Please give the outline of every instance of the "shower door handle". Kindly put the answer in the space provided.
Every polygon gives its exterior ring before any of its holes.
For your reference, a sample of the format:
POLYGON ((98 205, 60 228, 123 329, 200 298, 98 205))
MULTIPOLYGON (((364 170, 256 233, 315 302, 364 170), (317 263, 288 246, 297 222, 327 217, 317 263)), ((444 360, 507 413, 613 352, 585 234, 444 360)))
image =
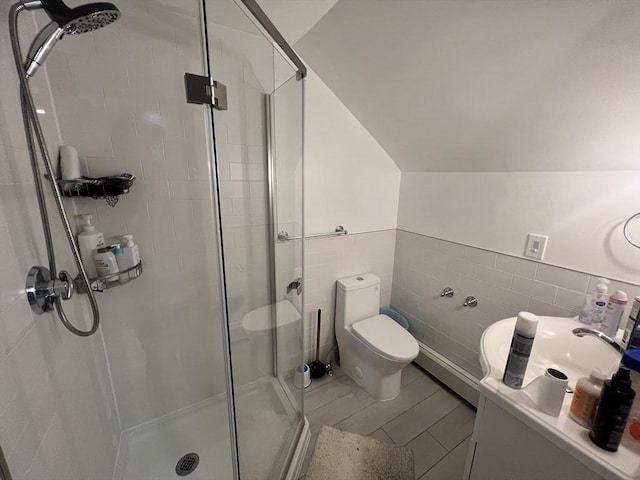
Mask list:
POLYGON ((302 292, 302 280, 301 278, 297 278, 289 284, 288 283, 287 290, 287 294, 289 294, 292 290, 296 290, 296 295, 299 296, 302 292))

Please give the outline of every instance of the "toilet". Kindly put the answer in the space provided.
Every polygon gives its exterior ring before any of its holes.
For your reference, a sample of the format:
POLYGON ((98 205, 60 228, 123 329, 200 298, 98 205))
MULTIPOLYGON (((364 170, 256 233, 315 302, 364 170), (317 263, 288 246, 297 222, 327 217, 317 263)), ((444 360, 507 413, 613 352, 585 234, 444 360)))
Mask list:
POLYGON ((419 348, 416 339, 406 330, 388 316, 379 314, 380 302, 380 278, 373 274, 367 273, 358 276, 346 278, 337 281, 335 328, 340 357, 340 364, 347 374, 364 389, 379 401, 393 400, 400 393, 402 369, 418 356, 419 348))

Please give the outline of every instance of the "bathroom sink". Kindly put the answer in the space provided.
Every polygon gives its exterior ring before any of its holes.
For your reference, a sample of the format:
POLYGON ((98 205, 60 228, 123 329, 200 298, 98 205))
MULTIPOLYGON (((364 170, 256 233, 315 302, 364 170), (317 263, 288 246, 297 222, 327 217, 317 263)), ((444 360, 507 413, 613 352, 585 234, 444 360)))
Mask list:
MULTIPOLYGON (((572 333, 574 328, 585 327, 576 318, 568 318, 538 316, 538 326, 522 389, 512 389, 501 382, 516 321, 515 317, 496 322, 486 329, 482 336, 480 358, 484 376, 479 385, 480 398, 476 426, 472 437, 476 443, 473 468, 481 464, 480 458, 488 458, 483 452, 491 451, 495 442, 486 440, 495 434, 499 436, 511 419, 515 419, 522 438, 528 438, 525 446, 518 444, 513 452, 497 451, 497 456, 510 456, 516 472, 527 458, 534 458, 543 451, 554 455, 553 466, 567 465, 576 460, 590 472, 588 476, 570 478, 589 478, 625 480, 640 480, 640 445, 623 440, 617 453, 608 452, 599 448, 589 439, 587 430, 569 418, 568 414, 572 398, 571 389, 565 396, 560 413, 557 417, 546 414, 537 406, 535 398, 538 387, 526 388, 535 378, 544 374, 547 368, 554 368, 564 373, 569 379, 569 387, 573 388, 580 377, 588 375, 591 369, 598 368, 608 377, 617 369, 622 356, 611 345, 593 336, 578 337, 572 333), (518 451, 526 452, 520 458, 518 451), (494 415, 486 412, 501 412, 494 415)), ((516 478, 507 474, 503 478, 516 478)), ((496 478, 485 476, 472 478, 496 478)))
MULTIPOLYGON (((592 336, 578 337, 571 332, 574 328, 586 326, 573 318, 569 318, 538 316, 538 325, 535 339, 524 382, 524 386, 538 376, 543 375, 547 368, 554 368, 564 373, 569 379, 569 386, 573 387, 580 377, 588 375, 592 368, 598 368, 609 377, 614 373, 620 361, 621 355, 607 343, 592 336)), ((486 329, 481 339, 481 363, 484 374, 501 380, 505 367, 516 320, 516 316, 495 323, 486 329)))

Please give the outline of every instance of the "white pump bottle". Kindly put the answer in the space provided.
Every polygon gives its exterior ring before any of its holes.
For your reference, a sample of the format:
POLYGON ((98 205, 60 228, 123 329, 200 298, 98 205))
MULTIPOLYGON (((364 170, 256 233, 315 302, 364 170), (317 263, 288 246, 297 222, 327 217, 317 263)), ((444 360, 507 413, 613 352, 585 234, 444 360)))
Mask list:
POLYGON ((80 216, 82 220, 82 229, 77 236, 78 246, 85 270, 89 278, 97 278, 98 275, 95 266, 94 257, 98 248, 102 248, 105 245, 103 233, 96 231, 96 227, 91 224, 92 215, 88 214, 85 214, 80 216))
MULTIPOLYGON (((134 267, 140 263, 140 257, 138 245, 134 244, 133 239, 133 235, 123 235, 124 242, 120 252, 116 256, 119 269, 121 272, 134 267)), ((139 274, 135 271, 128 271, 129 278, 136 278, 139 274)))

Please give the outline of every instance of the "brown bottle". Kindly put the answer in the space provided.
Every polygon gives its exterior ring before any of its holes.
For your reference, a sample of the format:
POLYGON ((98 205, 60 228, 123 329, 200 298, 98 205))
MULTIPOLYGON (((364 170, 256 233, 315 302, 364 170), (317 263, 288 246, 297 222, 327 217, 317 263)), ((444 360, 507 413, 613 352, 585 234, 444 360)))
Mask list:
POLYGON ((602 449, 613 452, 617 451, 623 435, 636 392, 631 387, 630 372, 628 368, 621 366, 615 375, 609 380, 605 381, 599 404, 591 428, 589 436, 592 441, 602 449))

